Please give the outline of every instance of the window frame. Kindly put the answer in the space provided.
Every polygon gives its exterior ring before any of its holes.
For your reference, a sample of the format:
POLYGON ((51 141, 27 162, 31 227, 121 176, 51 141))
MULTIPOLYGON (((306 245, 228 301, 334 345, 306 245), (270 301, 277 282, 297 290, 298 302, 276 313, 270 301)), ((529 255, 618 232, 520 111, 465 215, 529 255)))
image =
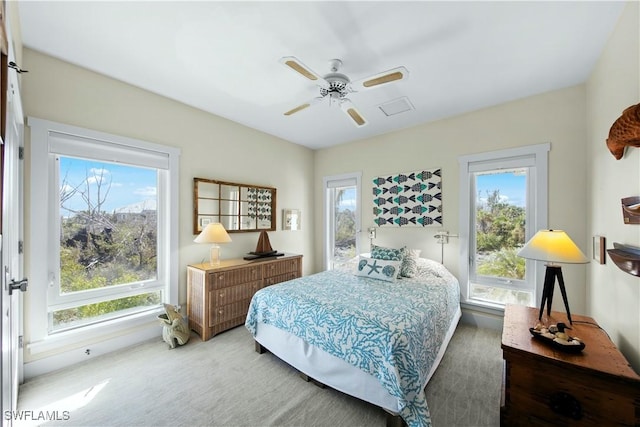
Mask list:
MULTIPOLYGON (((525 165, 530 169, 527 176, 527 196, 526 229, 525 242, 529 239, 540 229, 547 228, 548 212, 548 153, 550 149, 550 143, 532 145, 461 156, 459 158, 459 184, 460 188, 459 233, 462 242, 468 242, 460 245, 459 275, 462 303, 502 311, 504 304, 479 300, 470 297, 471 281, 474 277, 472 264, 474 260, 472 251, 475 251, 475 234, 471 229, 475 222, 475 173, 485 170, 511 169, 525 165)), ((534 303, 540 299, 542 290, 538 278, 544 274, 543 264, 526 259, 526 275, 524 283, 518 281, 511 286, 483 276, 481 281, 475 283, 519 290, 532 288, 534 303)))
MULTIPOLYGON (((176 148, 64 124, 28 117, 28 123, 31 129, 31 203, 29 252, 30 256, 30 282, 33 291, 29 297, 30 312, 27 324, 29 332, 31 354, 52 349, 104 333, 112 334, 148 322, 162 311, 161 307, 85 325, 66 330, 49 331, 49 320, 50 304, 59 303, 55 308, 60 309, 67 305, 76 305, 77 295, 70 296, 66 303, 58 298, 51 299, 51 288, 55 288, 56 275, 50 266, 51 259, 59 259, 59 240, 55 234, 54 220, 59 226, 60 220, 50 218, 58 209, 58 188, 54 192, 56 169, 55 154, 50 153, 50 142, 57 136, 64 135, 100 146, 116 148, 126 154, 129 150, 136 155, 131 158, 143 158, 145 151, 159 154, 167 157, 167 169, 158 174, 159 181, 157 206, 158 218, 158 284, 144 289, 144 293, 158 288, 163 290, 163 302, 178 305, 178 227, 170 225, 177 223, 179 194, 179 162, 180 150, 176 148), (48 236, 44 245, 41 236, 48 236)), ((99 290, 86 299, 86 304, 113 299, 113 291, 99 290)), ((120 292, 117 297, 129 296, 120 292)), ((92 156, 99 161, 104 159, 92 156)))
POLYGON ((356 210, 355 214, 356 242, 356 253, 360 254, 360 247, 359 236, 361 229, 361 214, 362 210, 361 189, 362 172, 354 172, 343 174, 323 177, 323 204, 324 208, 323 223, 323 265, 325 270, 330 270, 332 267, 332 245, 335 239, 334 232, 335 228, 334 225, 335 219, 333 215, 333 200, 329 197, 332 189, 336 188, 343 185, 354 185, 356 188, 356 210))

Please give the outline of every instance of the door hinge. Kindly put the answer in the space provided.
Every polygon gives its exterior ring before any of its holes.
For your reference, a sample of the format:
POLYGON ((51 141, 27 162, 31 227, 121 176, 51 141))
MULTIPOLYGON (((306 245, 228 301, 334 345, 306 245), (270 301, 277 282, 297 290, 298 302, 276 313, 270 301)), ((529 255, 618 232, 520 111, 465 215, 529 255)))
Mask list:
POLYGON ((23 241, 19 241, 18 244, 18 253, 21 254, 24 252, 24 243, 23 241))
POLYGON ((21 350, 23 347, 23 337, 21 334, 18 338, 18 345, 21 350))
POLYGON ((19 160, 24 160, 24 147, 19 147, 18 150, 18 156, 19 160))

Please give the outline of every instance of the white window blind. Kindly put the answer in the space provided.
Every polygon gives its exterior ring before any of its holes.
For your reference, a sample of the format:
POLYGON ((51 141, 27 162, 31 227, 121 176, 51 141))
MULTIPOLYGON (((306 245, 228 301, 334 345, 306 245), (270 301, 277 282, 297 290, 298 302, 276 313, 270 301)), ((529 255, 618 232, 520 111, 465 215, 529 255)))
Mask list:
POLYGON ((49 131, 48 137, 49 147, 49 153, 73 157, 88 158, 109 162, 169 170, 169 154, 142 148, 135 148, 117 143, 113 142, 78 136, 53 131, 49 131))

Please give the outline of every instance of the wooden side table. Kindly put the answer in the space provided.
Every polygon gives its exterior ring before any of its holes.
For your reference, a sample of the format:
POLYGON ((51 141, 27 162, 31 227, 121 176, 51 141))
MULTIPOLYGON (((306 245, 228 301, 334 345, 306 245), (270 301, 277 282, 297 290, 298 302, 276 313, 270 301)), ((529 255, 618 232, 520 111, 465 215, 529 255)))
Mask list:
MULTIPOLYGON (((591 317, 574 315, 572 329, 567 331, 569 335, 581 338, 586 346, 582 352, 575 354, 562 352, 545 343, 533 338, 529 331, 538 321, 539 309, 516 305, 507 305, 505 311, 502 344, 504 364, 504 385, 501 412, 501 426, 640 426, 640 379, 607 335, 591 317)), ((568 323, 564 313, 551 312, 549 323, 563 322, 568 323)))

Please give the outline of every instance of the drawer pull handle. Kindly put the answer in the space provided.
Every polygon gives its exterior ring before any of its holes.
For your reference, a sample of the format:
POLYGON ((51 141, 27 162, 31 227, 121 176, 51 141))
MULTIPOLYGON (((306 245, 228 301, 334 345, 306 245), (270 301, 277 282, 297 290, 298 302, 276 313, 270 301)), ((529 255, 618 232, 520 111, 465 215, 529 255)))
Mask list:
POLYGON ((225 294, 224 292, 221 292, 219 295, 220 298, 224 298, 225 294))
POLYGON ((569 417, 573 419, 578 420, 582 418, 582 411, 580 403, 576 398, 569 394, 564 392, 556 392, 549 397, 549 406, 553 412, 563 416, 569 417))

